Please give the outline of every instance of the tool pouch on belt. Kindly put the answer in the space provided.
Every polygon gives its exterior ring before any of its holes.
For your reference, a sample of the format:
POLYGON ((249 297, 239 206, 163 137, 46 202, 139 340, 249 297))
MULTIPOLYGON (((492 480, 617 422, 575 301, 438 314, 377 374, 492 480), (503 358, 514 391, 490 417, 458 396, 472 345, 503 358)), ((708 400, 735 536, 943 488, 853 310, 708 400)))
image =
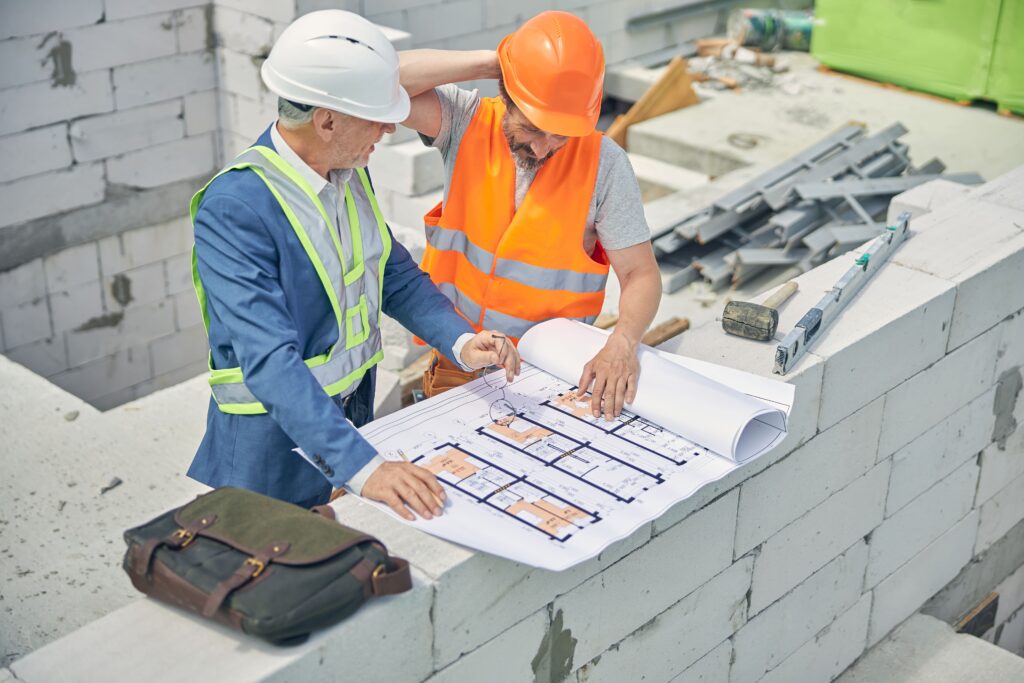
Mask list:
POLYGON ((354 612, 370 597, 404 592, 412 586, 408 562, 390 555, 376 538, 335 522, 332 508, 320 505, 312 511, 253 492, 232 488, 220 488, 124 533, 128 548, 122 565, 137 589, 157 599, 280 645, 303 641, 311 631, 337 623, 354 612))
POLYGON ((424 372, 423 383, 424 396, 428 398, 465 384, 486 374, 480 370, 465 372, 434 348, 431 353, 430 365, 424 372))

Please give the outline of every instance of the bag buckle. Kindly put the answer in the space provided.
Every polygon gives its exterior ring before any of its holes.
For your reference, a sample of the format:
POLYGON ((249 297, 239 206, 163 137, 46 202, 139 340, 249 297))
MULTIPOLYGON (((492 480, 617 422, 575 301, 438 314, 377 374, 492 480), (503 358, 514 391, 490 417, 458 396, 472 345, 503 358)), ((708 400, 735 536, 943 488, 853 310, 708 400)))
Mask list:
POLYGON ((371 575, 371 579, 375 579, 386 570, 385 564, 379 564, 373 571, 371 575))
POLYGON ((251 575, 251 578, 256 578, 264 571, 265 567, 265 563, 261 561, 255 557, 250 557, 246 559, 244 564, 256 567, 251 575))
POLYGON ((194 532, 184 528, 180 528, 174 532, 174 537, 178 539, 183 539, 179 545, 178 543, 178 548, 186 548, 195 538, 195 534, 194 532))

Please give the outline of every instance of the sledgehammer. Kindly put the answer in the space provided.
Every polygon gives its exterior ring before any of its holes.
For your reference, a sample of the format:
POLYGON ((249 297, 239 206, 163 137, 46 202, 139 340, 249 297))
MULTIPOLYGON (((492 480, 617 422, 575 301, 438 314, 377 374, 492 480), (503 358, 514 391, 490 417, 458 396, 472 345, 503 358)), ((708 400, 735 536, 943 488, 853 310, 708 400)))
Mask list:
POLYGON ((796 281, 790 281, 785 284, 762 304, 758 304, 747 302, 731 302, 726 305, 722 317, 722 325, 725 332, 740 337, 761 341, 767 341, 773 338, 777 329, 778 321, 778 313, 776 308, 796 292, 798 288, 796 281))

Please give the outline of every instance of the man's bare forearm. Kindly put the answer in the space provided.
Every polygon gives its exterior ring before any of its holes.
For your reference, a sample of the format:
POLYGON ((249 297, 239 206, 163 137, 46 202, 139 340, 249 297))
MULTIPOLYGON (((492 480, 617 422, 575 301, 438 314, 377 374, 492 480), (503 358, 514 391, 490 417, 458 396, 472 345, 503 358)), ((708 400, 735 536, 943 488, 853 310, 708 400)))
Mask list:
POLYGON ((500 73, 496 52, 492 50, 462 51, 455 51, 428 49, 406 50, 399 53, 401 86, 405 87, 411 98, 440 85, 470 80, 497 78, 500 73))
POLYGON ((636 347, 655 317, 660 303, 661 293, 661 281, 659 270, 655 269, 644 269, 620 280, 621 292, 619 304, 619 319, 611 335, 621 337, 636 347))

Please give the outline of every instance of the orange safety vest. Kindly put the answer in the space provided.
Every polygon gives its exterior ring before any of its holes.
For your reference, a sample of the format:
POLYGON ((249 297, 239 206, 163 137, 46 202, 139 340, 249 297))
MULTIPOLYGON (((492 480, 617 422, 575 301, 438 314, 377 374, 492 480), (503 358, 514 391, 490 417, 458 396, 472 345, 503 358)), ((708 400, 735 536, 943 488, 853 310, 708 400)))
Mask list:
POLYGON ((599 132, 571 140, 541 166, 517 211, 515 207, 515 164, 501 126, 506 107, 499 98, 483 98, 460 144, 447 199, 424 216, 427 242, 421 266, 476 330, 491 329, 503 331, 516 341, 533 325, 552 318, 565 317, 592 323, 601 311, 609 268, 606 254, 598 243, 593 257, 584 251, 583 238, 597 174, 602 136, 599 132))

